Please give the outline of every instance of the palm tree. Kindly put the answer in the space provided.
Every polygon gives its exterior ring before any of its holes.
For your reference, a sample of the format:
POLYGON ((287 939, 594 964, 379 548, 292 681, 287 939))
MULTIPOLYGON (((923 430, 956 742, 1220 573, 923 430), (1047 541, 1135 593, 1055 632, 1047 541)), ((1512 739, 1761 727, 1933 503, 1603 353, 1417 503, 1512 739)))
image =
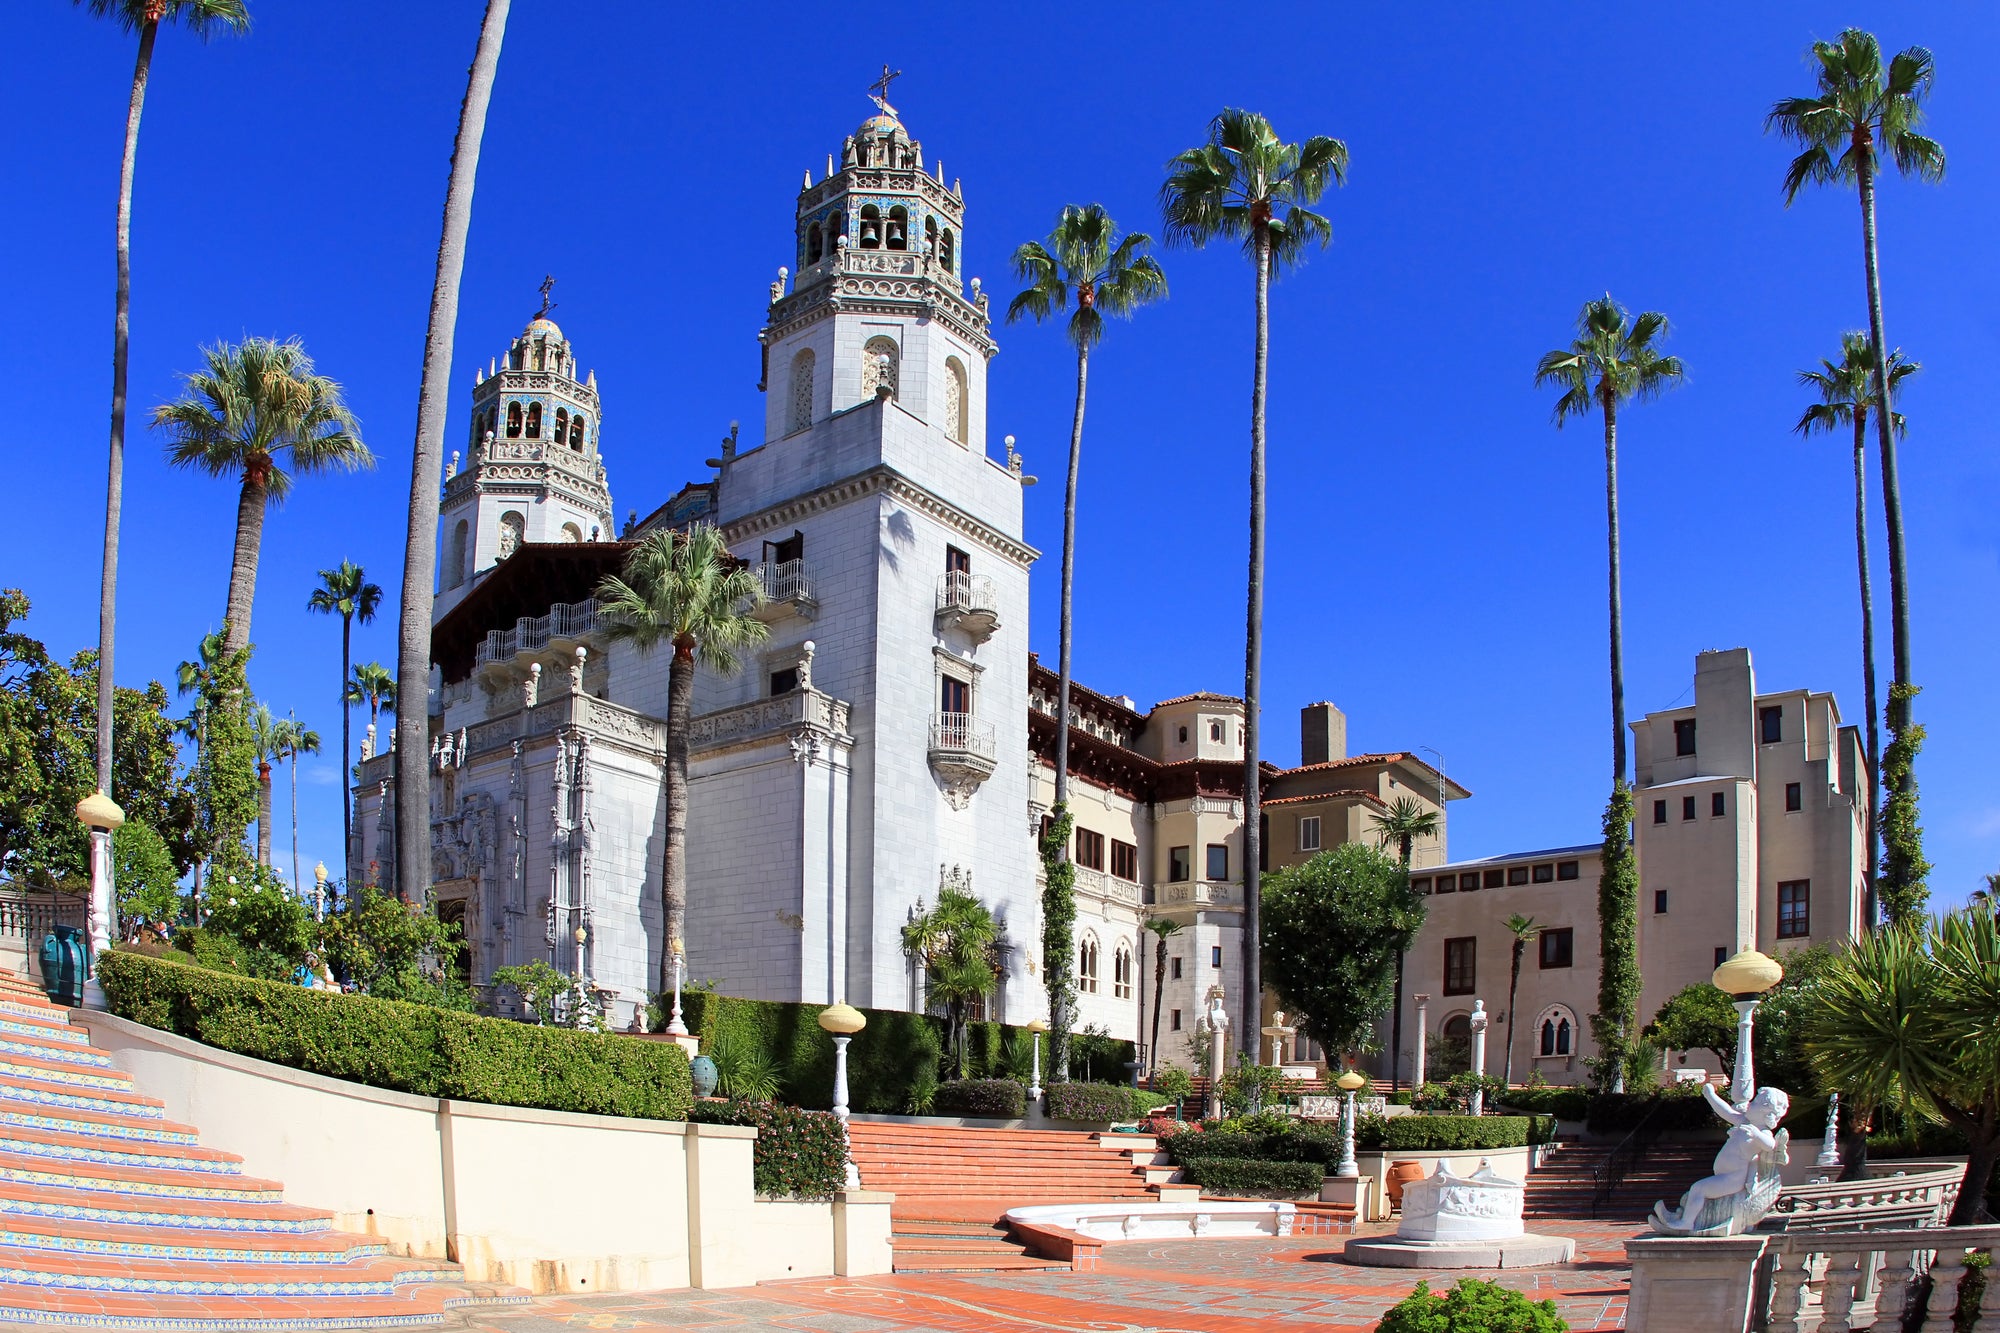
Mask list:
MULTIPOLYGON (((398 688, 396 679, 386 667, 376 662, 356 664, 352 667, 343 697, 343 707, 365 703, 369 706, 368 743, 373 744, 380 715, 385 712, 393 714, 397 711, 398 688)), ((342 776, 343 785, 352 784, 354 777, 351 770, 344 770, 342 776)))
MULTIPOLYGON (((183 696, 194 695, 190 716, 177 725, 177 731, 195 744, 195 771, 200 772, 205 749, 207 713, 216 690, 218 671, 224 659, 222 631, 212 631, 200 641, 195 659, 181 662, 177 670, 178 693, 183 696)), ((206 856, 198 857, 193 868, 193 890, 197 903, 205 875, 206 856)))
POLYGON ((379 586, 366 580, 363 568, 344 558, 338 568, 320 571, 320 586, 309 596, 308 609, 322 614, 339 614, 342 622, 342 665, 340 673, 342 713, 341 753, 343 836, 342 857, 349 857, 352 841, 352 819, 350 783, 347 776, 351 760, 351 716, 346 688, 351 666, 351 628, 356 619, 365 625, 373 620, 384 592, 379 586))
POLYGON ((967 1075, 968 1059, 965 1025, 971 1007, 993 991, 1001 972, 1004 947, 1000 926, 987 907, 969 892, 951 887, 941 888, 936 906, 903 925, 901 935, 904 953, 919 962, 925 972, 927 1000, 945 1007, 959 1078, 967 1075))
MULTIPOLYGON (((1794 429, 1803 436, 1852 427, 1855 486, 1855 521, 1860 587, 1864 700, 1867 723, 1867 762, 1871 789, 1880 782, 1876 675, 1866 513, 1866 451, 1867 417, 1876 400, 1873 395, 1874 349, 1862 332, 1843 334, 1841 361, 1821 360, 1822 369, 1798 371, 1799 383, 1816 391, 1821 401, 1807 407, 1794 429)), ((1867 813, 1869 841, 1864 921, 1871 930, 1877 922, 1876 882, 1879 830, 1872 796, 1867 813)), ((1891 351, 1887 382, 1892 396, 1903 379, 1920 369, 1920 364, 1903 360, 1899 351, 1891 351)), ((1892 426, 1897 435, 1905 434, 1906 424, 1901 413, 1893 413, 1892 426)))
POLYGON ((359 425, 344 404, 340 384, 318 373, 300 341, 251 337, 239 345, 218 344, 203 350, 207 369, 185 375, 186 396, 155 409, 152 425, 167 434, 169 462, 220 477, 240 476, 239 508, 224 627, 224 648, 231 652, 247 647, 263 529, 269 502, 286 498, 297 475, 372 467, 373 456, 358 435, 359 425))
POLYGON ((1153 1000, 1150 1033, 1148 1079, 1159 1069, 1158 1051, 1160 1018, 1168 956, 1168 945, 1171 938, 1183 931, 1184 923, 1164 918, 1151 918, 1143 927, 1156 935, 1153 1000))
POLYGON ((301 755, 320 753, 322 741, 319 733, 298 721, 295 715, 288 714, 287 718, 275 723, 273 730, 278 756, 289 765, 291 794, 292 887, 295 893, 301 890, 299 867, 297 794, 298 790, 298 760, 301 755))
POLYGON ((665 818, 661 879, 666 931, 660 956, 663 991, 672 987, 672 958, 684 950, 685 928, 689 729, 696 662, 721 676, 733 675, 739 669, 741 652, 766 640, 767 627, 749 612, 763 600, 761 581, 732 556, 716 528, 699 524, 684 535, 657 529, 643 537, 628 557, 622 574, 606 576, 596 588, 602 615, 610 621, 610 638, 630 641, 643 653, 668 643, 673 649, 668 675, 665 818))
MULTIPOLYGON (((1414 797, 1404 796, 1395 799, 1382 814, 1373 815, 1378 846, 1385 849, 1393 843, 1398 849, 1400 862, 1407 877, 1411 862, 1414 842, 1419 837, 1437 837, 1441 828, 1442 811, 1430 809, 1414 797)), ((1397 952, 1391 1027, 1391 1066, 1392 1092, 1400 1090, 1400 1054, 1406 951, 1400 948, 1397 952)))
MULTIPOLYGON (((470 224, 473 194, 486 121, 511 0, 487 0, 454 142, 428 320, 408 502, 403 585, 401 589, 397 677, 403 688, 421 699, 428 689, 435 572, 435 532, 460 285, 470 224)), ((429 787, 425 727, 400 729, 395 792, 396 885, 424 887, 430 878, 429 787)))
POLYGON ((129 350, 130 276, 130 228, 139 130, 155 44, 161 23, 178 23, 205 39, 217 30, 243 31, 250 21, 242 0, 78 0, 93 16, 110 18, 126 31, 138 33, 138 49, 129 98, 117 206, 113 378, 107 474, 106 514, 100 592, 100 639, 98 659, 96 761, 98 790, 112 794, 116 590, 122 505, 122 479, 129 350))
MULTIPOLYGON (((1859 29, 1846 29, 1836 41, 1815 43, 1810 52, 1818 67, 1816 95, 1781 99, 1767 113, 1765 127, 1803 145, 1786 170, 1783 189, 1788 208, 1809 184, 1856 185, 1860 204, 1870 345, 1878 352, 1872 371, 1875 403, 1891 401, 1876 233, 1876 184, 1882 156, 1888 158, 1898 173, 1932 183, 1942 180, 1947 162, 1941 144, 1919 132, 1935 74, 1931 51, 1915 45, 1894 56, 1885 71, 1877 38, 1859 29)), ((1890 920, 1901 920, 1921 910, 1926 894, 1912 763, 1920 736, 1910 733, 1910 704, 1916 689, 1911 676, 1907 574, 1895 436, 1888 414, 1878 412, 1876 424, 1888 544, 1892 629, 1892 676, 1887 713, 1893 774, 1885 774, 1884 825, 1889 832, 1880 895, 1887 900, 1890 920)))
POLYGON ((1172 158, 1161 194, 1167 241, 1201 248, 1217 238, 1241 239, 1254 268, 1255 324, 1250 434, 1250 494, 1245 687, 1245 820, 1242 1033, 1255 1034, 1261 1027, 1260 908, 1259 883, 1261 844, 1258 745, 1262 643, 1265 503, 1265 441, 1270 281, 1279 271, 1302 260, 1310 246, 1330 243, 1331 223, 1311 208, 1330 185, 1343 184, 1349 153, 1342 141, 1318 135, 1297 144, 1283 142, 1262 115, 1229 107, 1211 122, 1206 142, 1172 158))
POLYGON ((278 725, 267 704, 259 702, 252 710, 250 716, 250 731, 257 762, 258 796, 258 828, 256 848, 256 863, 267 868, 271 864, 272 762, 280 753, 281 738, 277 730, 278 725))
POLYGON ((1593 1017, 1593 1036, 1613 1087, 1622 1091, 1624 1060, 1635 1023, 1639 981, 1635 955, 1637 872, 1629 837, 1632 798, 1626 777, 1626 730, 1622 657, 1622 606, 1617 469, 1617 413, 1620 402, 1649 400, 1685 378, 1685 368, 1677 357, 1663 354, 1656 345, 1668 335, 1668 320, 1660 312, 1643 312, 1635 319, 1609 295, 1585 303, 1577 319, 1577 338, 1567 347, 1546 352, 1537 365, 1536 385, 1554 385, 1562 390, 1553 412, 1557 426, 1601 410, 1604 426, 1608 554, 1609 649, 1612 716, 1613 789, 1603 823, 1605 841, 1601 865, 1599 902, 1601 957, 1598 1012, 1593 1017))
POLYGON ((1503 1084, 1510 1088, 1513 1083, 1512 1077, 1516 1015, 1515 1010, 1519 979, 1524 955, 1529 943, 1539 937, 1543 928, 1538 922, 1520 913, 1513 913, 1505 920, 1504 925, 1512 936, 1510 976, 1507 1010, 1507 1047, 1504 1061, 1503 1084))
MULTIPOLYGON (((1057 818, 1067 807, 1069 786, 1068 745, 1076 504, 1090 351, 1102 337, 1105 314, 1128 318, 1135 308, 1166 296, 1166 281, 1157 261, 1143 253, 1152 238, 1141 232, 1120 237, 1116 224, 1101 205, 1065 206, 1045 243, 1032 241, 1020 245, 1011 261, 1018 277, 1030 285, 1010 302, 1006 318, 1011 324, 1027 314, 1039 323, 1068 308, 1072 288, 1076 306, 1066 330, 1079 359, 1065 499, 1060 601, 1058 714, 1055 805, 1057 818)), ((1071 1020, 1066 981, 1071 964, 1070 940, 1045 940, 1044 961, 1052 1005, 1053 1049, 1064 1050, 1071 1020)), ((1071 853, 1066 843, 1056 853, 1066 861, 1071 853)), ((1062 879, 1050 879, 1050 888, 1062 892, 1062 879)), ((1058 1053, 1052 1062, 1062 1069, 1067 1065, 1058 1053)))

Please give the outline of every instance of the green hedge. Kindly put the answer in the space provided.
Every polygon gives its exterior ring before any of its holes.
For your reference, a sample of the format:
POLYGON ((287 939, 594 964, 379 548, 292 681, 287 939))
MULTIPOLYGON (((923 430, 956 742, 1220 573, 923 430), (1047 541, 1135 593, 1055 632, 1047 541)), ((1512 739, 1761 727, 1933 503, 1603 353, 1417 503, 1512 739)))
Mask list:
POLYGON ((417 1095, 541 1109, 666 1120, 685 1120, 693 1099, 686 1055, 672 1044, 486 1018, 408 1003, 319 991, 213 971, 189 964, 115 950, 99 959, 98 974, 113 1015, 232 1052, 340 1079, 417 1095))
MULTIPOLYGON (((1213 1122, 1169 1136, 1163 1145, 1173 1161, 1181 1166, 1217 1157, 1280 1161, 1313 1162, 1331 1170, 1341 1159, 1341 1138, 1338 1123, 1301 1121, 1268 1115, 1213 1122)), ((1356 1127, 1356 1149, 1392 1152, 1466 1152, 1518 1147, 1554 1140, 1554 1117, 1498 1116, 1479 1117, 1410 1115, 1391 1118, 1363 1116, 1356 1127)))
POLYGON ((1171 1105, 1171 1099, 1130 1085, 1077 1082, 1054 1084, 1047 1088, 1047 1115, 1052 1119, 1105 1123, 1140 1119, 1161 1105, 1171 1105))
POLYGON ((1445 1152, 1511 1148, 1552 1141, 1554 1133, 1554 1117, 1494 1116, 1411 1115, 1395 1117, 1361 1117, 1356 1129, 1357 1147, 1365 1150, 1445 1152))
POLYGON ((950 1081, 940 1085, 935 1095, 933 1113, 940 1116, 999 1119, 1022 1119, 1026 1113, 1026 1089, 1017 1081, 1010 1079, 969 1079, 950 1081))
POLYGON ((1498 1103, 1513 1111, 1523 1113, 1552 1115, 1562 1120, 1581 1121, 1588 1119, 1592 1094, 1587 1089, 1554 1087, 1508 1089, 1497 1098, 1498 1103))
POLYGON ((1220 1195, 1279 1195, 1290 1197, 1318 1194, 1327 1169, 1318 1162, 1268 1160, 1252 1158, 1206 1157, 1190 1163, 1185 1173, 1188 1180, 1207 1191, 1220 1195))
POLYGON ((1682 1093, 1658 1094, 1599 1094, 1590 1100, 1587 1127, 1592 1134, 1626 1133, 1644 1123, 1652 1130, 1662 1132, 1722 1129, 1722 1124, 1699 1095, 1698 1085, 1688 1084, 1698 1090, 1692 1095, 1682 1093))
POLYGON ((753 1176, 756 1193, 765 1197, 829 1198, 844 1186, 848 1141, 845 1125, 832 1113, 806 1110, 775 1103, 706 1100, 694 1102, 689 1119, 701 1123, 753 1126, 758 1132, 753 1154, 753 1176))

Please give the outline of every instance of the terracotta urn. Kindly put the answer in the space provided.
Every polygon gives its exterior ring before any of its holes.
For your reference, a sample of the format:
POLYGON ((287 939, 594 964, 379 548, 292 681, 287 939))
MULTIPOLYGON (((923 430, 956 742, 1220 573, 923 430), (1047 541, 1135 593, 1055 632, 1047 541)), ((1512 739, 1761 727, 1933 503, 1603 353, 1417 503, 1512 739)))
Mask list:
POLYGON ((1405 1160, 1392 1163, 1385 1174, 1385 1192, 1392 1206, 1401 1207, 1405 1185, 1424 1178, 1426 1174, 1422 1164, 1417 1161, 1405 1160))

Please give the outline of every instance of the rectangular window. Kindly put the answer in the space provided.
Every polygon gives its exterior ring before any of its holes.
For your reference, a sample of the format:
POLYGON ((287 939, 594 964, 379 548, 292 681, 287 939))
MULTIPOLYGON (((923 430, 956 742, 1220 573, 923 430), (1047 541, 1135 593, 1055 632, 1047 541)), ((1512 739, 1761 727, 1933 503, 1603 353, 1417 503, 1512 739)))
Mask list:
POLYGON ((1191 879, 1191 849, 1185 845, 1169 849, 1169 882, 1183 882, 1191 879))
POLYGON ((1771 744, 1782 742, 1783 737, 1782 730, 1783 706, 1767 706, 1759 708, 1760 743, 1771 744))
POLYGON ((1444 874, 1436 876, 1436 893, 1442 894, 1453 893, 1457 892, 1457 876, 1449 874, 1444 874))
POLYGON ((1445 940, 1443 993, 1447 995, 1465 995, 1474 992, 1476 980, 1476 937, 1460 937, 1445 940))
POLYGON ((1540 967, 1545 970, 1572 968, 1573 964, 1573 928, 1568 928, 1542 930, 1540 937, 1540 967))
POLYGON ((1170 979, 1177 980, 1182 978, 1183 959, 1177 955, 1170 959, 1170 979))
POLYGON ((1138 856, 1136 846, 1114 839, 1111 844, 1111 872, 1115 877, 1128 881, 1136 882, 1138 878, 1138 856))
POLYGON ((968 553, 954 546, 947 546, 945 557, 945 570, 949 573, 970 574, 970 557, 968 553))
POLYGON ((1795 782, 1785 784, 1785 790, 1784 807, 1786 812, 1797 812, 1802 811, 1802 784, 1795 782))
POLYGON ((1223 966, 1222 957, 1222 948, 1219 944, 1211 947, 1211 964, 1213 968, 1219 969, 1223 966))
POLYGON ((799 684, 797 668, 787 668, 771 673, 769 678, 770 694, 775 697, 797 691, 799 684))
POLYGON ((1662 825, 1668 823, 1667 802, 1663 799, 1656 799, 1653 803, 1653 824, 1662 825))
POLYGON ((1544 863, 1533 866, 1532 880, 1535 884, 1553 882, 1555 877, 1555 868, 1553 863, 1544 863))
POLYGON ((1321 850, 1321 818, 1317 816, 1304 816, 1299 819, 1299 850, 1311 852, 1321 850))
POLYGON ((1692 719, 1681 719, 1674 723, 1676 755, 1682 757, 1696 755, 1696 721, 1692 719))
POLYGON ((1178 1032, 1182 1030, 1182 1010, 1175 1008, 1170 1011, 1170 1030, 1178 1032))
POLYGON ((1101 871, 1104 867, 1104 854, 1105 840, 1102 834, 1087 829, 1077 829, 1075 836, 1075 859, 1078 866, 1101 871))
POLYGON ((1728 951, 1726 947, 1719 946, 1714 949, 1713 957, 1714 959, 1714 966, 1719 968, 1726 960, 1728 956, 1728 951))
POLYGON ((1507 883, 1511 885, 1525 884, 1529 882, 1529 866, 1514 866, 1507 869, 1507 883))
POLYGON ((1506 881, 1507 876, 1505 871, 1500 868, 1483 872, 1483 887, 1488 888, 1502 887, 1506 881))
POLYGON ((1227 846, 1223 844, 1208 844, 1206 848, 1206 879, 1210 881, 1225 881, 1229 879, 1229 854, 1227 846))
POLYGON ((1269 856, 1271 841, 1268 815, 1260 813, 1258 824, 1258 868, 1261 873, 1269 871, 1269 856))
POLYGON ((1696 819, 1696 798, 1692 796, 1685 796, 1682 798, 1681 813, 1682 821, 1690 821, 1696 819))
POLYGON ((1654 891, 1653 900, 1653 910, 1656 915, 1668 914, 1668 890, 1661 889, 1654 891))
POLYGON ((1795 939, 1807 937, 1811 934, 1810 917, 1810 881, 1781 882, 1778 886, 1778 915, 1777 938, 1782 939, 1795 939))
POLYGON ((1430 877, 1419 877, 1411 880, 1411 889, 1418 894, 1429 894, 1432 889, 1432 882, 1430 877))
POLYGON ((791 536, 778 542, 766 542, 767 560, 774 564, 781 564, 802 559, 804 548, 804 537, 801 531, 796 530, 791 536))
POLYGON ((1574 881, 1580 878, 1579 862, 1573 861, 1561 861, 1556 864, 1557 877, 1558 881, 1574 881))
POLYGON ((1711 794, 1711 817, 1724 817, 1726 813, 1726 794, 1720 791, 1711 794))
POLYGON ((963 715, 970 713, 970 686, 968 682, 949 676, 942 676, 940 680, 940 709, 942 713, 963 715))

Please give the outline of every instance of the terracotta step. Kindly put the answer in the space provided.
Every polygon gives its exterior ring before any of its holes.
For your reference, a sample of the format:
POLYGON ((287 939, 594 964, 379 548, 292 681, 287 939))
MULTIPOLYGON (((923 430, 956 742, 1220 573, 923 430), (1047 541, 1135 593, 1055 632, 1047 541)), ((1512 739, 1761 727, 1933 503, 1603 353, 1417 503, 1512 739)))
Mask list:
POLYGON ((59 1022, 46 1022, 23 1015, 0 1010, 0 1039, 68 1049, 92 1050, 88 1031, 59 1022))
POLYGON ((196 1265, 169 1259, 104 1255, 76 1255, 37 1249, 0 1248, 0 1272, 6 1272, 8 1285, 53 1289, 212 1296, 319 1296, 325 1298, 394 1295, 396 1288, 451 1280, 458 1272, 419 1260, 382 1255, 342 1263, 292 1266, 240 1265, 228 1262, 196 1265))
POLYGON ((304 1232, 205 1231, 197 1228, 143 1229, 120 1223, 100 1223, 12 1214, 0 1215, 0 1246, 118 1257, 163 1258, 185 1263, 222 1262, 241 1264, 328 1264, 385 1254, 388 1246, 378 1238, 331 1230, 304 1232))
POLYGON ((446 1311, 481 1305, 516 1304, 526 1301, 525 1293, 486 1284, 433 1282, 400 1289, 387 1296, 252 1296, 230 1297, 59 1290, 0 1281, 0 1320, 81 1322, 94 1320, 147 1329, 216 1330, 440 1323, 446 1311))
POLYGON ((77 1189, 0 1180, 0 1217, 22 1214, 102 1223, 210 1230, 284 1232, 317 1232, 331 1229, 332 1216, 329 1212, 273 1201, 179 1198, 161 1196, 84 1192, 77 1189))
POLYGON ((147 1118, 164 1118, 164 1102, 132 1090, 129 1083, 123 1087, 94 1087, 15 1074, 0 1078, 0 1104, 48 1106, 109 1112, 147 1118))
POLYGON ((267 1202, 282 1200, 282 1186, 276 1182, 230 1173, 202 1172, 173 1167, 154 1167, 72 1159, 54 1159, 0 1150, 0 1181, 62 1186, 93 1192, 127 1194, 146 1197, 174 1197, 267 1202))
POLYGON ((1003 1225, 943 1218, 914 1216, 894 1218, 892 1236, 983 1237, 1004 1237, 1006 1231, 1003 1225))
POLYGON ((1045 1259, 1028 1255, 1024 1252, 1015 1256, 976 1256, 934 1255, 898 1257, 894 1265, 897 1273, 1012 1272, 1070 1272, 1072 1266, 1066 1261, 1045 1259))
POLYGON ((95 1161, 121 1165, 172 1168, 224 1174, 239 1172, 242 1159, 234 1154, 188 1142, 111 1139, 101 1136, 30 1126, 0 1123, 0 1153, 13 1153, 50 1158, 95 1161))
POLYGON ((12 1126, 82 1135, 111 1142, 179 1143, 193 1145, 197 1140, 196 1130, 189 1126, 159 1118, 86 1108, 48 1107, 0 1102, 0 1127, 12 1126))

